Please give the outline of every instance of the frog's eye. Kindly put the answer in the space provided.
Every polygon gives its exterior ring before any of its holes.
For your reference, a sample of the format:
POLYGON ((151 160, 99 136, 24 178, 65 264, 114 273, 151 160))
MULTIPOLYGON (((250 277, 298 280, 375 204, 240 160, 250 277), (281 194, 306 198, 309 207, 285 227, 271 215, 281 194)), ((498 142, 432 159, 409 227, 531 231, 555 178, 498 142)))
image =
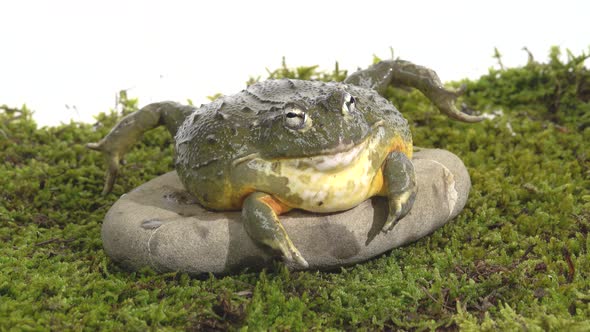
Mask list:
POLYGON ((342 107, 342 114, 345 115, 350 114, 348 113, 354 112, 355 108, 356 101, 354 97, 347 93, 344 95, 344 99, 342 107))
POLYGON ((297 130, 306 128, 309 119, 305 112, 298 109, 290 109, 285 114, 284 123, 287 128, 297 130))

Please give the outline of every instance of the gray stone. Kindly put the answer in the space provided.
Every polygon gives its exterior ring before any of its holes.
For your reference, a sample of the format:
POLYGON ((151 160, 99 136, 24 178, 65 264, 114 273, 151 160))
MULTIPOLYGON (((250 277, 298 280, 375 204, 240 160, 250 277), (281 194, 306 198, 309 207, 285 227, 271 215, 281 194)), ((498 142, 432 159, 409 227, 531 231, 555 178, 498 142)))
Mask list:
MULTIPOLYGON (((277 257, 257 245, 248 237, 239 220, 240 212, 211 212, 200 207, 183 188, 175 172, 170 172, 145 183, 119 199, 107 213, 102 228, 102 237, 105 251, 113 260, 124 268, 135 270, 148 266, 160 272, 181 271, 193 274, 212 273, 223 274, 237 272, 245 268, 257 269, 271 265, 271 261, 277 257)), ((316 214, 295 210, 281 216, 282 223, 296 246, 309 263, 309 269, 329 269, 361 262, 392 249, 415 241, 433 232, 457 215, 465 205, 471 185, 469 176, 463 163, 457 156, 445 150, 423 149, 414 154, 413 160, 417 174, 418 192, 413 208, 391 231, 385 233, 380 230, 386 219, 387 207, 384 198, 373 198, 348 211, 329 214, 316 214)), ((298 270, 298 266, 288 263, 289 268, 298 270)))

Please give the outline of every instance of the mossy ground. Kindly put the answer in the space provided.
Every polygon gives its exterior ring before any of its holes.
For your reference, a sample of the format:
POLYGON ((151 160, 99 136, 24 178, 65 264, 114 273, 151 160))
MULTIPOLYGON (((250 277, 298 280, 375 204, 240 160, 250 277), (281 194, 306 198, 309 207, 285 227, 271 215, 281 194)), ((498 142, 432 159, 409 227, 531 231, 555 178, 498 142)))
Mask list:
MULTIPOLYGON (((560 63, 554 48, 548 64, 532 62, 521 68, 491 71, 477 81, 465 81, 469 90, 463 101, 475 109, 503 114, 489 121, 475 124, 458 123, 443 116, 419 93, 390 89, 389 96, 411 122, 416 146, 446 148, 463 158, 474 183, 466 208, 454 221, 428 237, 370 261, 335 272, 289 272, 279 263, 272 269, 259 272, 245 271, 234 276, 193 278, 181 273, 157 275, 150 271, 131 273, 122 270, 105 257, 100 237, 101 220, 120 194, 173 168, 171 138, 163 129, 152 131, 130 152, 113 194, 101 196, 104 168, 100 154, 85 149, 84 145, 105 135, 120 115, 113 113, 98 116, 96 125, 73 123, 52 128, 37 128, 27 108, 0 110, 0 330, 211 330, 247 327, 250 331, 330 329, 397 330, 451 329, 480 330, 590 330, 590 179, 590 72, 583 64, 584 54, 560 63)), ((270 76, 318 77, 314 67, 292 71, 282 67, 270 76)), ((336 71, 321 78, 342 78, 344 73, 336 71)), ((126 111, 135 109, 135 101, 127 100, 126 111)))

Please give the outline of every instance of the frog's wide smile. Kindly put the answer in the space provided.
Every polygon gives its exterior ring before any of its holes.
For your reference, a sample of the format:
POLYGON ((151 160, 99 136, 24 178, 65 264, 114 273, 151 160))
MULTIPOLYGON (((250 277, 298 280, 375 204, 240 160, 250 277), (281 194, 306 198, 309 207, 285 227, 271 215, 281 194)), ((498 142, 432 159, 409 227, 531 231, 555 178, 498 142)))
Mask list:
MULTIPOLYGON (((278 161, 285 166, 297 168, 312 168, 318 171, 323 172, 331 171, 341 169, 347 167, 357 160, 359 155, 366 149, 369 143, 375 136, 375 130, 384 124, 384 120, 380 120, 371 125, 369 132, 360 143, 351 142, 347 144, 341 142, 334 148, 324 150, 318 155, 294 157, 288 158, 280 158, 273 161, 278 161)), ((255 153, 233 160, 233 167, 241 163, 260 158, 260 153, 255 153)))
POLYGON ((346 145, 342 143, 335 148, 327 151, 324 153, 316 156, 304 157, 290 159, 286 162, 292 164, 289 166, 300 167, 311 167, 322 172, 340 169, 348 166, 352 163, 357 160, 358 156, 366 149, 369 143, 375 136, 375 129, 376 129, 383 125, 384 121, 380 120, 371 125, 369 133, 361 142, 355 145, 352 143, 346 145))
POLYGON ((323 172, 344 168, 354 162, 362 152, 366 149, 370 136, 369 136, 359 144, 351 146, 340 145, 340 152, 331 153, 314 156, 288 159, 284 161, 285 165, 297 168, 313 168, 316 170, 323 172))

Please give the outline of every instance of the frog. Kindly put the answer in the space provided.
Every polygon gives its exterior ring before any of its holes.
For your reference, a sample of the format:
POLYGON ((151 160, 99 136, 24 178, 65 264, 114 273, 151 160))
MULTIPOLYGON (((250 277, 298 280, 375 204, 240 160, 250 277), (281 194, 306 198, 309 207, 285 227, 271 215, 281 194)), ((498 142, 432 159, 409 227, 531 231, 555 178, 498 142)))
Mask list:
POLYGON ((246 232, 255 243, 285 260, 304 268, 310 266, 291 239, 280 221, 280 216, 294 209, 318 213, 333 213, 350 209, 375 196, 385 197, 388 213, 381 230, 388 233, 411 210, 418 188, 412 157, 414 149, 409 123, 400 112, 384 95, 388 87, 416 88, 442 112, 452 119, 470 123, 482 121, 484 116, 464 113, 456 105, 457 98, 465 92, 464 86, 458 89, 446 89, 434 70, 402 59, 382 60, 367 68, 352 73, 342 83, 292 79, 271 79, 255 83, 238 93, 221 97, 200 107, 168 101, 152 103, 122 118, 100 142, 87 144, 88 148, 102 152, 107 166, 103 195, 111 192, 119 172, 122 158, 146 131, 164 125, 174 139, 175 169, 184 187, 203 208, 213 211, 241 211, 240 219, 246 232))

